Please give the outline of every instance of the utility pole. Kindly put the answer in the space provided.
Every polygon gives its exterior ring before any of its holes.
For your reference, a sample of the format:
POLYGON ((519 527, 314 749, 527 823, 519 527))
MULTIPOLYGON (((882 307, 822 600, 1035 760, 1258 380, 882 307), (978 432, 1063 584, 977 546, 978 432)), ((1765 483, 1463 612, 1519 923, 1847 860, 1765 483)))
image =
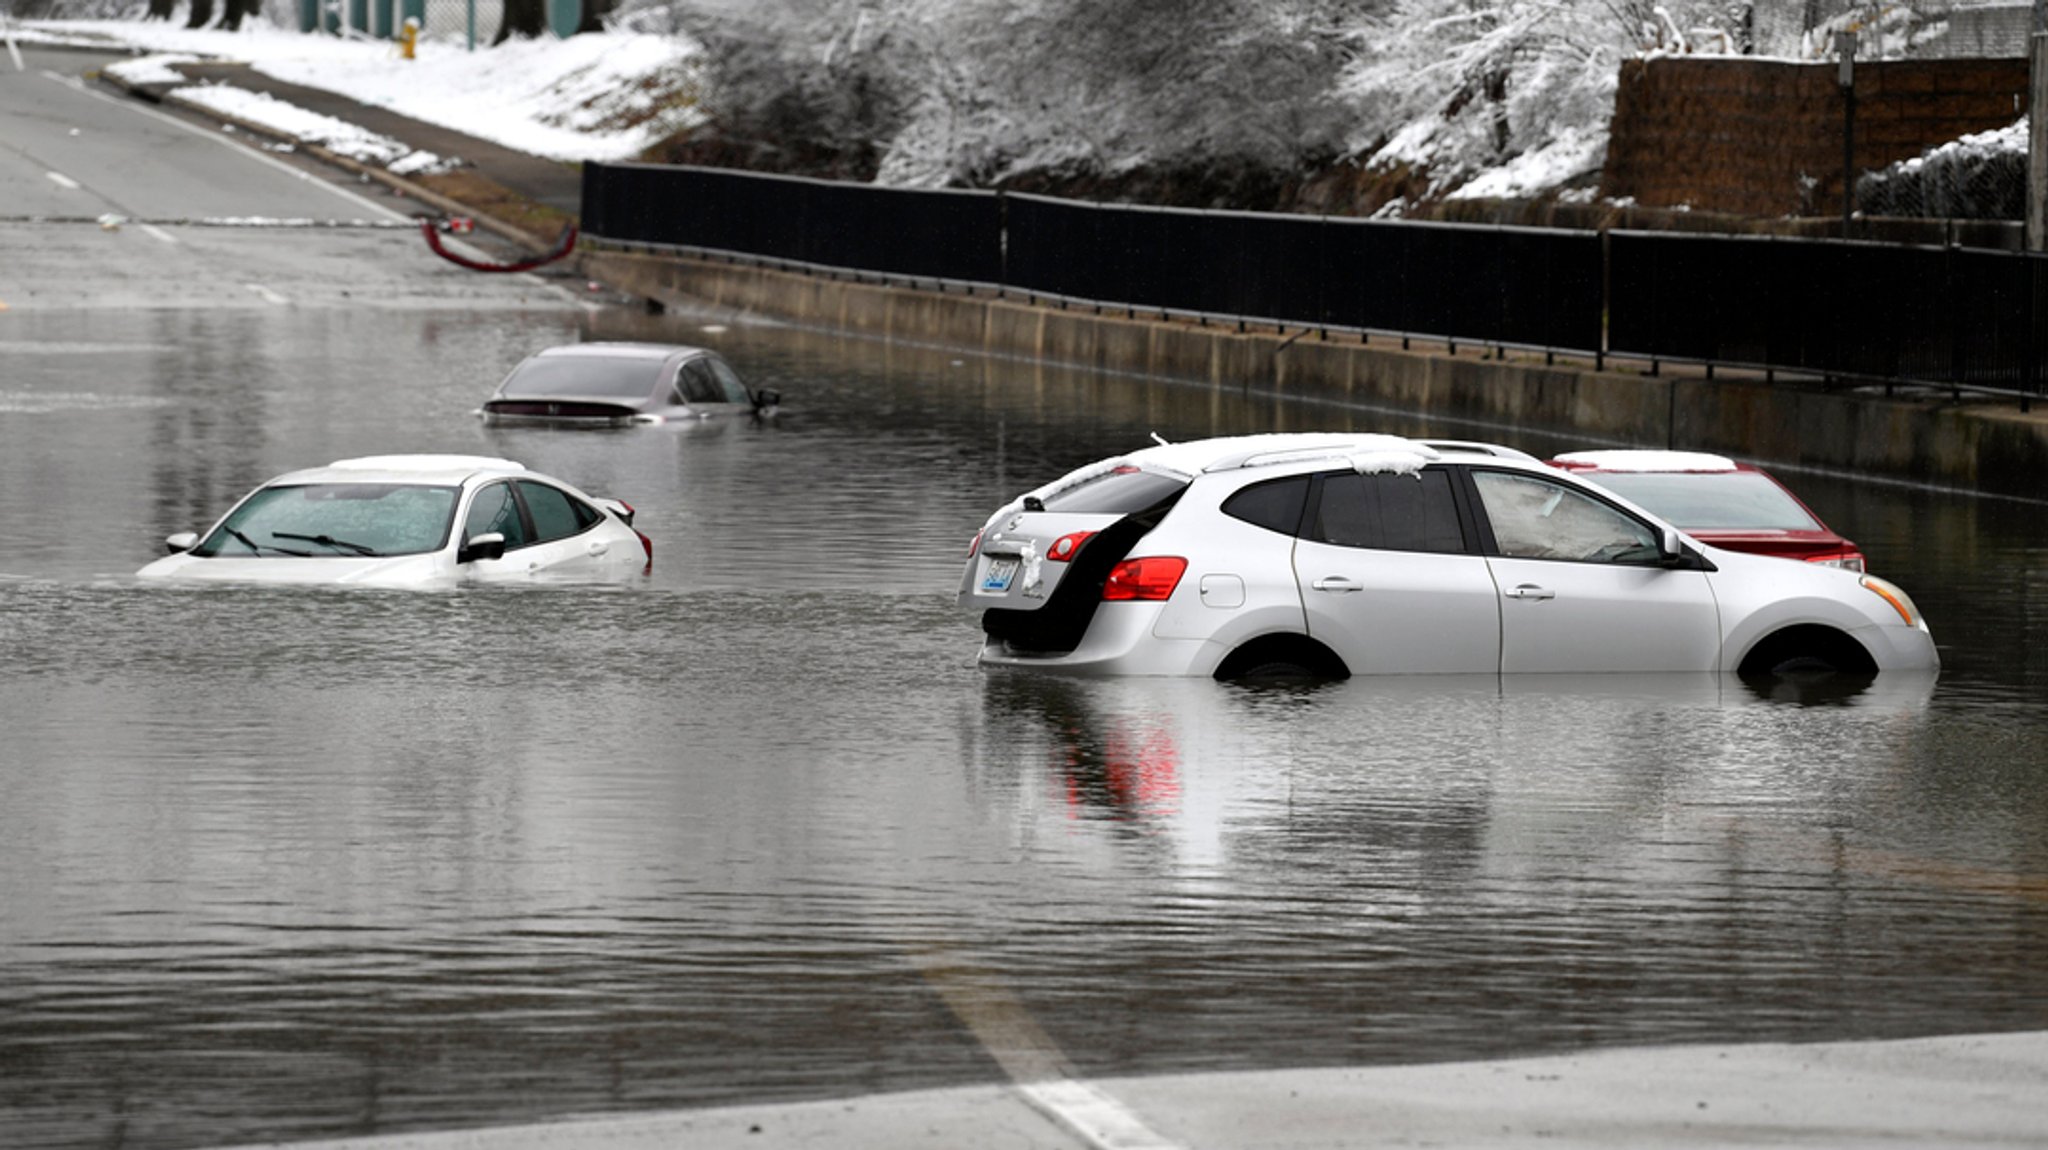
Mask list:
MULTIPOLYGON (((1835 33, 1835 45, 1838 56, 1838 84, 1842 90, 1844 99, 1843 140, 1843 180, 1842 235, 1846 240, 1850 235, 1854 204, 1854 129, 1855 109, 1854 64, 1858 35, 1855 30, 1835 33)), ((2048 4, 2048 0, 2035 0, 2037 7, 2048 4)))
POLYGON ((2029 45, 2029 140, 2026 195, 2027 202, 2025 241, 2028 250, 2038 252, 2048 248, 2048 0, 2034 0, 2029 45))

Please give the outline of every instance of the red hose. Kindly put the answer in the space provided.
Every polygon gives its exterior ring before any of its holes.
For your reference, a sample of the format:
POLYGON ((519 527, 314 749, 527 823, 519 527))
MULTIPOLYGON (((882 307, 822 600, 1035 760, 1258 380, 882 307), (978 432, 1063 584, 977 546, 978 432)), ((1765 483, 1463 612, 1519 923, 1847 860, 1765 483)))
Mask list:
POLYGON ((572 223, 566 225, 550 251, 546 254, 511 263, 491 263, 473 260, 444 248, 434 220, 422 219, 419 224, 431 250, 444 259, 470 270, 489 273, 507 273, 528 271, 563 258, 574 249, 578 234, 576 226, 572 223))

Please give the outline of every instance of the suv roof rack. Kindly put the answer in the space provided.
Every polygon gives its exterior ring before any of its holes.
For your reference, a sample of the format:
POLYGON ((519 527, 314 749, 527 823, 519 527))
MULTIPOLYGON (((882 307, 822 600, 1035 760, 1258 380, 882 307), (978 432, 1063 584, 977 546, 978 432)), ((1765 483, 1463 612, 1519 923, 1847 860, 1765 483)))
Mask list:
POLYGON ((1539 462, 1538 458, 1519 449, 1478 441, 1430 439, 1415 441, 1438 451, 1485 455, 1534 462, 1539 462))

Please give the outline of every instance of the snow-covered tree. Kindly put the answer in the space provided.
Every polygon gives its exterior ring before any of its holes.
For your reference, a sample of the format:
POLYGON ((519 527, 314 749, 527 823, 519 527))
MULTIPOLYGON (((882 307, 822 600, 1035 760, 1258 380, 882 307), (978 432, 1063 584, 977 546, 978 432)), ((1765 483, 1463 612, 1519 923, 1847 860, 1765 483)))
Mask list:
POLYGON ((1350 142, 1352 152, 1380 172, 1413 174, 1409 186, 1423 199, 1453 194, 1486 172, 1493 177, 1476 189, 1486 194, 1513 194, 1597 171, 1602 161, 1620 62, 1629 57, 1658 52, 1743 52, 1749 47, 1752 26, 1747 8, 1718 2, 1657 4, 1649 0, 1404 0, 1390 17, 1356 29, 1360 59, 1343 80, 1342 93, 1366 112, 1350 142))
POLYGON ((1760 33, 1749 0, 787 0, 642 0, 666 6, 669 22, 705 43, 712 129, 670 150, 669 157, 869 179, 900 185, 1040 188, 1173 202, 1273 206, 1287 188, 1346 167, 1425 199, 1457 194, 1515 194, 1599 169, 1621 60, 1647 52, 1746 52, 1760 33))
POLYGON ((1334 155, 1343 139, 1348 110, 1330 98, 1332 85, 1351 57, 1342 31, 1389 0, 684 0, 675 9, 677 22, 705 43, 712 73, 710 103, 722 134, 747 141, 764 160, 830 154, 894 184, 988 186, 1034 175, 1106 180, 1142 167, 1290 169, 1311 157, 1334 155))

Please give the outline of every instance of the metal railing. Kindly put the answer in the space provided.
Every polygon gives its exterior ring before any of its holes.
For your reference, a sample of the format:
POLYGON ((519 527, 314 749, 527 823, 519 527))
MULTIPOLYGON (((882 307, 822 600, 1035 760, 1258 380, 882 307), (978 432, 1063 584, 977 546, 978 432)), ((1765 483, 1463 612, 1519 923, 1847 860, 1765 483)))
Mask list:
POLYGON ((2016 397, 2024 409, 2040 391, 2048 339, 2048 257, 2026 253, 1823 239, 1499 227, 1097 204, 999 192, 900 189, 697 167, 591 163, 584 166, 583 230, 594 241, 762 260, 809 270, 968 286, 1126 310, 1587 354, 1601 367, 1609 356, 1715 365, 2016 397))

